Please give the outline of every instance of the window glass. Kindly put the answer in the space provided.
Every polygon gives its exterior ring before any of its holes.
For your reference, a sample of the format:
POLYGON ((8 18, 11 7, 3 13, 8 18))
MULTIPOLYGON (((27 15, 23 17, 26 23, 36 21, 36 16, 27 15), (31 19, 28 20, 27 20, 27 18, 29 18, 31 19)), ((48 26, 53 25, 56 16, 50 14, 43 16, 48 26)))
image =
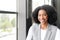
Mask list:
POLYGON ((13 14, 12 12, 12 14, 8 13, 0 13, 0 40, 16 40, 17 36, 17 14, 13 14))

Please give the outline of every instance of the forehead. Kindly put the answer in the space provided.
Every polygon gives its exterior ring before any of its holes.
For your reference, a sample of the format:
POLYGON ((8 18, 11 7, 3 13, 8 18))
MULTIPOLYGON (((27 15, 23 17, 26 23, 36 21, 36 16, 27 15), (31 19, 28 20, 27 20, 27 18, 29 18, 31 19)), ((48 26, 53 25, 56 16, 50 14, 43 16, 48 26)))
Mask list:
POLYGON ((47 14, 46 10, 43 9, 39 10, 38 14, 39 13, 43 13, 47 14))

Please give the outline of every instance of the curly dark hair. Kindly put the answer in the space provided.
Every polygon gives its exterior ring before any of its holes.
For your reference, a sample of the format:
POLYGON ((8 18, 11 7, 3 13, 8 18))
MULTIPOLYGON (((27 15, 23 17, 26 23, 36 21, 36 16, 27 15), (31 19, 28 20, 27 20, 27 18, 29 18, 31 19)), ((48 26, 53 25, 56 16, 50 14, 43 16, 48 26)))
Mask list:
POLYGON ((50 24, 54 24, 56 22, 57 18, 57 13, 55 9, 53 9, 55 8, 49 5, 45 5, 37 7, 33 12, 32 15, 34 21, 39 24, 40 22, 38 20, 38 14, 39 10, 43 10, 41 9, 45 10, 48 16, 48 23, 50 24))

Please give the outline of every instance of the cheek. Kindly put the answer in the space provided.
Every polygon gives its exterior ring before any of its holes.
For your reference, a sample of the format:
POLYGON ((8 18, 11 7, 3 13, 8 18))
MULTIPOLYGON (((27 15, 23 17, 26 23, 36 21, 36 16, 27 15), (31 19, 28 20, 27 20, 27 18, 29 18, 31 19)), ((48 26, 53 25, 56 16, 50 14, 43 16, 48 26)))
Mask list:
POLYGON ((48 17, 46 15, 45 19, 48 20, 48 17))
POLYGON ((40 23, 41 19, 41 18, 42 17, 38 16, 38 20, 40 23))
POLYGON ((38 21, 40 18, 40 16, 38 16, 38 21))

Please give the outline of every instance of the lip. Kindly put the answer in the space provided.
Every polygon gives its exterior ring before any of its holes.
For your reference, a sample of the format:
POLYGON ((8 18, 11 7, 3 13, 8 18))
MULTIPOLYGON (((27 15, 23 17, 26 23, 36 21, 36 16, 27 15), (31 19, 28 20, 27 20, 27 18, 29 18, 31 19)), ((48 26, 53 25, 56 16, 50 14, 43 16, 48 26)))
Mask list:
POLYGON ((40 22, 44 22, 46 20, 43 19, 41 20, 40 21, 40 22))
POLYGON ((40 20, 42 22, 45 20, 40 20))

